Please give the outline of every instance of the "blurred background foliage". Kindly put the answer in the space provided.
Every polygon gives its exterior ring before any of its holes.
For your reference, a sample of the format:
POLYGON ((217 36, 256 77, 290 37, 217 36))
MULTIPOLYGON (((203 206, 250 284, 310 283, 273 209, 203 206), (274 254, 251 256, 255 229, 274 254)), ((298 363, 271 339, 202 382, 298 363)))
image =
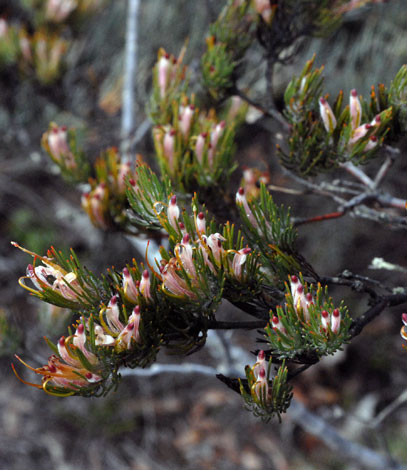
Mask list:
MULTIPOLYGON (((55 399, 23 386, 11 376, 12 354, 27 352, 40 365, 48 354, 40 339, 45 325, 68 321, 59 311, 38 312, 38 305, 17 287, 17 279, 25 270, 27 258, 9 245, 10 239, 41 253, 51 244, 63 249, 72 246, 90 268, 101 271, 113 263, 120 267, 137 254, 132 241, 121 233, 99 233, 80 210, 80 194, 60 179, 55 168, 40 148, 40 140, 50 121, 84 129, 88 154, 93 160, 104 147, 119 144, 121 95, 126 8, 125 0, 107 1, 94 13, 61 33, 70 43, 62 73, 54 82, 45 84, 9 64, 0 68, 0 279, 0 343, 2 384, 0 394, 2 434, 0 438, 1 467, 11 469, 51 467, 57 469, 202 469, 342 469, 359 468, 342 462, 340 456, 334 456, 316 439, 304 433, 287 417, 281 426, 258 423, 243 409, 240 397, 227 390, 212 377, 170 375, 141 379, 126 377, 119 392, 105 400, 55 399)), ((396 418, 386 422, 381 442, 362 422, 371 418, 405 388, 406 358, 400 351, 399 312, 382 316, 341 355, 325 360, 293 384, 302 401, 350 436, 383 449, 387 444, 399 460, 407 459, 405 443, 407 410, 402 408, 396 418)), ((316 52, 316 65, 325 64, 326 87, 333 96, 342 88, 346 94, 353 88, 366 95, 373 84, 390 82, 401 65, 407 62, 407 11, 402 0, 394 0, 348 13, 341 27, 328 38, 303 40, 297 57, 290 65, 277 68, 275 83, 277 103, 282 103, 283 91, 292 74, 300 72, 305 61, 316 52)), ((186 61, 197 72, 208 26, 216 17, 223 2, 212 0, 194 2, 187 0, 142 0, 139 21, 139 54, 136 84, 137 122, 140 126, 146 119, 145 109, 151 85, 151 72, 159 46, 176 55, 189 38, 186 61)), ((347 218, 300 228, 300 246, 317 271, 332 275, 346 268, 365 275, 373 255, 407 266, 405 233, 389 232, 373 222, 347 218)), ((285 180, 273 158, 275 141, 270 141, 270 130, 275 130, 275 123, 262 119, 243 126, 238 135, 238 160, 270 171, 273 184, 283 184, 285 180)), ((35 23, 21 0, 0 0, 0 17, 33 30, 35 23)), ((265 93, 261 52, 253 49, 247 75, 241 78, 242 85, 251 87, 254 98, 265 93)), ((290 198, 279 194, 276 201, 290 204, 294 215, 305 216, 329 210, 329 204, 316 198, 290 198)), ((405 195, 406 159, 400 159, 387 182, 395 195, 405 195)), ((136 149, 148 159, 153 147, 148 131, 136 149)), ((232 340, 250 350, 254 345, 234 332, 232 340)), ((200 363, 214 363, 206 348, 196 357, 200 363)), ((356 299, 345 300, 352 310, 364 308, 356 299)), ((237 187, 241 174, 239 169, 234 180, 237 187)), ((405 273, 394 279, 405 283, 405 273)), ((222 315, 231 315, 228 306, 222 315)))

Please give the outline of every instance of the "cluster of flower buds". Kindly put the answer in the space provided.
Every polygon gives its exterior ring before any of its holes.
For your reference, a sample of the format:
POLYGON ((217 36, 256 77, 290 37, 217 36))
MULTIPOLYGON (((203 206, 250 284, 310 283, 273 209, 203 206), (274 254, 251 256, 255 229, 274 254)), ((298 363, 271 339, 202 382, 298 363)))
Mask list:
POLYGON ((93 190, 82 195, 81 202, 82 207, 89 217, 92 223, 97 227, 106 230, 111 226, 111 222, 109 204, 109 192, 106 183, 99 183, 93 190))
MULTIPOLYGON (((403 339, 407 341, 407 313, 403 313, 402 316, 402 321, 403 325, 400 331, 400 334, 403 339)), ((402 347, 407 347, 407 346, 402 345, 404 346, 402 347)))
POLYGON ((36 31, 33 36, 31 41, 32 49, 33 65, 35 69, 38 80, 44 84, 48 84, 54 81, 61 73, 63 64, 63 59, 66 53, 68 47, 68 43, 57 35, 46 34, 42 31, 36 31))
POLYGON ((122 289, 123 295, 127 302, 134 304, 138 303, 141 296, 147 302, 151 301, 151 282, 148 270, 145 270, 142 272, 140 280, 135 280, 130 270, 126 266, 123 270, 122 279, 122 289))
MULTIPOLYGON (((381 121, 381 117, 379 113, 372 121, 373 122, 362 124, 362 107, 356 90, 352 89, 350 95, 349 108, 351 133, 348 142, 348 149, 351 150, 359 140, 369 135, 369 140, 364 148, 364 151, 372 150, 378 143, 378 138, 375 134, 376 130, 380 127, 381 121)), ((325 128, 328 133, 332 134, 337 126, 337 120, 329 104, 325 98, 321 97, 319 101, 321 119, 325 128)))
MULTIPOLYGON (((305 322, 310 322, 311 318, 310 310, 311 306, 315 307, 314 296, 309 292, 305 293, 304 286, 296 275, 292 275, 290 279, 290 287, 293 305, 298 317, 305 322)), ((339 333, 341 322, 341 315, 340 310, 336 308, 330 313, 324 309, 320 313, 321 330, 328 334, 330 330, 333 334, 339 333)))
POLYGON ((114 295, 107 306, 103 306, 99 313, 100 324, 94 322, 95 342, 97 346, 113 347, 118 352, 130 350, 134 344, 140 342, 140 321, 141 317, 140 310, 140 306, 136 305, 133 309, 125 324, 120 319, 120 309, 118 303, 119 295, 114 295))
POLYGON ((183 48, 178 58, 167 53, 164 49, 159 48, 157 62, 153 69, 153 92, 150 104, 150 115, 155 124, 167 124, 172 114, 172 109, 174 102, 178 102, 183 89, 185 88, 185 67, 182 63, 185 52, 185 48, 183 48))
POLYGON ((328 295, 327 289, 318 284, 316 291, 312 294, 312 286, 308 286, 300 276, 292 275, 290 279, 290 285, 286 285, 286 303, 284 307, 278 305, 274 312, 270 310, 270 323, 265 329, 267 339, 271 346, 274 354, 278 354, 280 358, 295 357, 297 352, 315 354, 319 356, 335 353, 348 338, 348 331, 351 321, 346 309, 342 304, 338 309, 333 304, 332 300, 328 295))
POLYGON ((71 171, 77 168, 78 166, 75 156, 71 150, 68 140, 68 131, 66 126, 59 126, 54 123, 51 123, 47 132, 43 134, 42 140, 42 144, 49 154, 53 161, 61 167, 71 171))
POLYGON ((221 270, 234 279, 240 281, 243 276, 243 267, 251 251, 248 247, 237 250, 225 250, 222 244, 226 239, 223 235, 217 232, 213 233, 208 233, 205 215, 202 211, 194 215, 194 227, 196 235, 196 240, 192 240, 190 234, 186 231, 184 223, 180 219, 181 212, 174 194, 169 201, 167 212, 167 222, 182 238, 181 242, 177 243, 174 249, 175 256, 161 266, 161 273, 164 291, 168 291, 180 297, 196 298, 189 287, 198 287, 201 283, 197 273, 201 270, 195 266, 198 262, 197 257, 194 253, 199 253, 205 266, 216 276, 221 270), (181 279, 180 273, 188 279, 181 279))
POLYGON ((101 371, 102 366, 97 357, 93 352, 89 351, 89 344, 86 335, 86 331, 83 323, 79 323, 74 334, 67 338, 61 337, 57 344, 58 355, 52 355, 49 359, 47 365, 39 368, 33 368, 24 362, 17 356, 16 357, 33 372, 42 376, 42 385, 27 382, 21 379, 13 368, 18 378, 28 385, 41 389, 50 394, 58 396, 67 396, 77 394, 83 394, 96 389, 103 380, 101 371))
POLYGON ((55 262, 51 252, 48 252, 48 257, 40 256, 23 248, 13 241, 12 245, 33 256, 34 258, 34 264, 27 265, 26 276, 19 278, 19 284, 24 288, 39 298, 44 298, 44 295, 51 293, 59 305, 64 306, 71 307, 75 304, 79 304, 83 301, 84 290, 89 288, 83 284, 79 282, 77 274, 73 272, 69 272, 61 267, 55 262), (28 278, 36 288, 34 289, 26 285, 25 282, 28 278), (36 266, 36 260, 39 260, 44 264, 36 266))
POLYGON ((252 410, 254 414, 267 421, 276 414, 280 420, 280 414, 285 412, 290 404, 292 396, 292 387, 287 383, 288 371, 284 361, 272 379, 270 379, 271 361, 266 361, 266 354, 262 349, 258 354, 256 363, 251 367, 247 365, 245 369, 247 381, 247 388, 240 380, 240 392, 248 408, 252 410))
POLYGON ((258 400, 267 402, 269 399, 269 389, 267 373, 268 364, 266 363, 265 356, 265 352, 262 350, 260 350, 257 357, 257 361, 253 367, 252 370, 256 380, 251 387, 251 392, 258 400))
POLYGON ((88 215, 92 223, 97 227, 106 230, 112 226, 113 222, 119 222, 123 216, 120 206, 117 214, 115 211, 118 206, 117 202, 124 202, 128 182, 132 187, 136 187, 136 171, 131 163, 122 159, 119 154, 117 148, 112 147, 102 154, 95 163, 96 179, 90 179, 91 191, 83 194, 81 203, 83 208, 88 215))

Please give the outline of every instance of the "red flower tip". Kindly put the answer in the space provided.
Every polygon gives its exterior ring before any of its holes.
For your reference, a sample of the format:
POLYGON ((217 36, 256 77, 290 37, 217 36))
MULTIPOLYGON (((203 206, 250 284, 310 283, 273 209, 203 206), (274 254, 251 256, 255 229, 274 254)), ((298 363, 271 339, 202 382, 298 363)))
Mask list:
POLYGON ((179 224, 179 227, 182 231, 185 227, 185 226, 181 221, 179 224))
POLYGON ((77 328, 77 332, 80 334, 83 334, 84 330, 84 325, 81 323, 80 323, 77 328))
POLYGON ((61 129, 63 132, 67 131, 67 125, 66 127, 65 125, 61 127, 61 129))
POLYGON ((134 323, 132 322, 127 325, 127 329, 130 331, 134 329, 134 323))
POLYGON ((407 313, 402 313, 402 319, 403 323, 407 326, 407 313))
POLYGON ((176 130, 174 129, 173 128, 170 132, 170 136, 172 136, 176 135, 176 130))
POLYGON ((170 204, 173 205, 175 205, 177 201, 177 199, 176 195, 173 195, 170 200, 170 204))
POLYGON ((206 139, 206 138, 208 135, 208 133, 206 132, 204 132, 200 134, 202 138, 206 139))
POLYGON ((55 366, 56 365, 50 364, 49 363, 48 368, 49 372, 54 373, 56 373, 57 370, 55 366))
POLYGON ((201 220, 203 220, 205 217, 203 212, 201 212, 198 214, 198 218, 201 220))
POLYGON ((302 294, 304 290, 304 287, 300 284, 297 288, 297 292, 300 294, 302 294))
POLYGON ((149 278, 149 274, 148 270, 144 270, 142 275, 143 275, 144 278, 147 279, 149 278))
POLYGON ((193 104, 190 105, 190 110, 193 110, 191 111, 195 110, 195 105, 193 104))
POLYGON ((136 314, 140 314, 140 306, 138 305, 136 305, 133 310, 133 313, 136 314))
POLYGON ((127 267, 124 267, 123 269, 123 273, 125 277, 128 277, 130 275, 129 271, 127 267))
POLYGON ((381 122, 381 118, 380 114, 377 114, 375 117, 375 119, 376 123, 380 123, 381 122))
POLYGON ((378 139, 377 136, 373 135, 371 137, 370 135, 370 140, 373 142, 377 142, 378 139))
POLYGON ((58 342, 60 346, 64 346, 65 344, 65 338, 63 335, 59 340, 58 342))
POLYGON ((131 178, 130 180, 129 178, 129 182, 133 187, 137 185, 136 184, 135 180, 131 178))
POLYGON ((313 301, 312 300, 312 295, 311 293, 307 293, 306 296, 306 300, 309 302, 313 301))
POLYGON ((110 301, 111 305, 116 305, 118 298, 117 294, 116 296, 115 294, 111 299, 110 301))
POLYGON ((186 233, 183 237, 182 242, 184 243, 188 243, 190 239, 190 237, 188 233, 186 233))
POLYGON ((352 97, 357 97, 357 90, 356 89, 352 89, 351 92, 352 97))
POLYGON ((327 311, 325 310, 324 309, 321 313, 322 317, 327 318, 328 318, 329 315, 327 311))
POLYGON ((321 97, 319 100, 322 105, 325 105, 327 103, 325 98, 321 97))
POLYGON ((263 368, 261 368, 259 372, 259 376, 260 378, 264 378, 266 375, 265 369, 263 368))
POLYGON ((296 275, 292 275, 291 278, 291 282, 296 283, 298 282, 298 277, 296 275))
POLYGON ((168 60, 170 57, 169 53, 165 53, 164 56, 164 58, 168 60))
POLYGON ((274 324, 278 324, 279 322, 279 320, 277 316, 273 316, 272 321, 274 324))
POLYGON ((242 253, 245 255, 249 254, 251 252, 251 248, 247 247, 243 249, 242 253))
POLYGON ((333 314, 334 317, 338 317, 340 314, 340 313, 339 309, 334 309, 333 314))
POLYGON ((242 187, 240 187, 238 191, 239 195, 243 196, 244 194, 244 188, 242 187))
POLYGON ((258 359, 262 360, 265 359, 265 354, 264 350, 260 350, 258 354, 258 359))
POLYGON ((85 375, 86 379, 88 379, 88 380, 92 379, 92 374, 91 372, 87 372, 85 375))
POLYGON ((366 123, 368 124, 365 124, 365 129, 368 130, 372 128, 373 127, 370 123, 366 123))

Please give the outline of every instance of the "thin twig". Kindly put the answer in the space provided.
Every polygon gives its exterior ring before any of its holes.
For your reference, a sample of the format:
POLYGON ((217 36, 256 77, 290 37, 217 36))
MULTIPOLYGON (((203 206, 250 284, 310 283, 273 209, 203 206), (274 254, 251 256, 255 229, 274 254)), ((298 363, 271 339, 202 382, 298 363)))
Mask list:
POLYGON ((340 163, 340 167, 344 169, 350 174, 360 181, 366 186, 371 189, 374 189, 374 183, 372 179, 367 175, 361 169, 357 167, 351 162, 340 163))
POLYGON ((400 406, 407 401, 407 388, 393 401, 386 407, 369 423, 369 427, 373 428, 377 428, 384 420, 400 406))
POLYGON ((135 114, 134 109, 135 105, 134 86, 134 81, 136 73, 137 55, 137 23, 140 0, 128 0, 128 7, 126 33, 125 59, 124 64, 124 79, 122 97, 122 110, 121 133, 121 151, 124 159, 130 161, 130 151, 131 151, 129 138, 131 133, 135 127, 135 114))

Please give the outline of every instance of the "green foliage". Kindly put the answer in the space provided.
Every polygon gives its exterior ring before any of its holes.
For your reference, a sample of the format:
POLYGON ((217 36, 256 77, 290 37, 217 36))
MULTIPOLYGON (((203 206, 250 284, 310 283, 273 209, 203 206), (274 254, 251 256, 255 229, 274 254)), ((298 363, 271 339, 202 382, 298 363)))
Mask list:
POLYGON ((395 77, 391 84, 389 91, 389 100, 390 104, 394 106, 398 113, 398 120, 400 127, 401 132, 405 133, 407 130, 407 65, 403 65, 398 72, 395 77))
POLYGON ((248 240, 250 246, 256 250, 259 254, 261 262, 269 274, 277 275, 278 278, 284 278, 290 273, 301 271, 301 266, 295 256, 295 242, 297 233, 292 224, 289 211, 283 206, 278 207, 274 202, 272 196, 267 190, 264 184, 261 184, 259 198, 245 203, 240 201, 239 196, 237 198, 241 218, 244 225, 244 232, 248 240))

